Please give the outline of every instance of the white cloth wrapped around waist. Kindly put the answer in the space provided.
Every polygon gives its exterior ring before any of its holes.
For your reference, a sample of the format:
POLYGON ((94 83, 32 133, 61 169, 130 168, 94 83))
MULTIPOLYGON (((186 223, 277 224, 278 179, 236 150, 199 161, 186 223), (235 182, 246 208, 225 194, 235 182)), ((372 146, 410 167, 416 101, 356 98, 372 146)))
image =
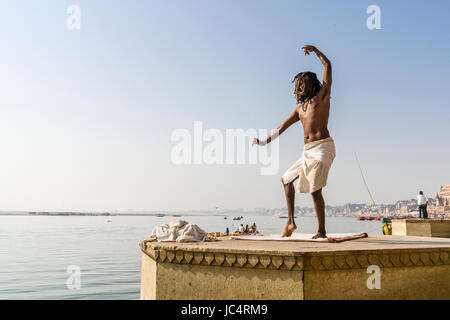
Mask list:
POLYGON ((165 224, 156 226, 152 231, 151 235, 150 235, 144 240, 148 241, 169 242, 192 242, 209 241, 210 239, 205 231, 195 224, 191 224, 186 221, 182 220, 175 220, 165 224))
POLYGON ((334 142, 332 137, 327 138, 315 141, 305 144, 301 158, 285 172, 282 178, 284 184, 287 184, 299 178, 296 188, 296 193, 312 193, 326 186, 329 171, 336 155, 334 142))

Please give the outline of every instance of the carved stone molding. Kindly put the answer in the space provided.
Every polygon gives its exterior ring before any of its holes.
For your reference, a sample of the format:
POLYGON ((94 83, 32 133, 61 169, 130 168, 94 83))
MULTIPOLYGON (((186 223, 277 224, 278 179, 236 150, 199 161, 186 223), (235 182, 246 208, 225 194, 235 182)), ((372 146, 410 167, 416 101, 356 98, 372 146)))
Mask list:
POLYGON ((357 269, 365 269, 371 265, 376 265, 382 268, 403 267, 433 266, 438 265, 450 265, 449 258, 450 248, 441 248, 443 249, 413 250, 406 252, 392 250, 389 252, 386 251, 377 253, 371 252, 364 253, 358 252, 333 253, 325 255, 312 255, 306 254, 304 261, 305 265, 304 270, 334 270, 357 269))
POLYGON ((253 268, 269 269, 290 270, 303 270, 303 256, 290 256, 271 254, 238 253, 228 252, 198 251, 192 250, 164 248, 157 246, 147 245, 146 241, 141 241, 141 250, 154 260, 159 263, 186 264, 197 265, 230 267, 253 268))
POLYGON ((371 265, 376 265, 382 268, 450 265, 449 256, 450 248, 398 250, 397 249, 377 251, 357 251, 310 253, 296 253, 291 255, 280 252, 241 251, 223 250, 197 250, 193 248, 174 247, 161 245, 145 241, 141 241, 140 245, 143 252, 159 263, 186 264, 197 265, 231 267, 288 270, 330 270, 365 269, 371 265))

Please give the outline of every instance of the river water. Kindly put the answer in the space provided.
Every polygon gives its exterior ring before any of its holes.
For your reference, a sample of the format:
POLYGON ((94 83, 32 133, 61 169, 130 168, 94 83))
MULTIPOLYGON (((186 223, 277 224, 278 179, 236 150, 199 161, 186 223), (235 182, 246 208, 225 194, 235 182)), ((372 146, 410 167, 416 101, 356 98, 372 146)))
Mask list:
MULTIPOLYGON (((232 232, 242 223, 251 225, 254 221, 261 233, 281 233, 287 220, 272 216, 262 215, 245 216, 241 221, 225 220, 223 216, 214 215, 206 216, 185 216, 180 217, 125 216, 0 216, 0 299, 139 299, 140 271, 140 250, 138 245, 140 240, 150 234, 154 226, 176 219, 181 219, 197 224, 203 229, 209 232, 224 232, 227 226, 232 232), (79 286, 73 286, 73 282, 66 283, 73 274, 66 272, 71 265, 72 270, 80 270, 79 286)), ((367 232, 371 234, 382 234, 380 221, 357 221, 356 218, 327 217, 327 232, 332 233, 367 232)), ((316 217, 301 217, 296 219, 298 232, 315 233, 317 226, 316 217)))

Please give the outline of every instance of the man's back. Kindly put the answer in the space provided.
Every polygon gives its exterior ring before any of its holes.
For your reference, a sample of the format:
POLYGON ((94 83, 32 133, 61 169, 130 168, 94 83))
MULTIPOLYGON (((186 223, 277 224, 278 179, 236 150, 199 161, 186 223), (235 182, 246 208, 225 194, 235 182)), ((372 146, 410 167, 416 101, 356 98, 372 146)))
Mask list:
POLYGON ((304 144, 330 137, 330 135, 327 127, 330 108, 330 101, 332 81, 332 68, 330 62, 323 53, 313 46, 307 46, 303 47, 305 54, 309 54, 311 52, 315 52, 324 66, 323 84, 321 86, 315 75, 310 72, 300 74, 312 75, 313 79, 312 83, 316 82, 315 90, 313 94, 311 94, 311 90, 308 90, 308 84, 300 82, 297 88, 301 90, 300 95, 297 100, 298 104, 296 109, 299 118, 302 123, 304 131, 304 144), (309 94, 309 96, 301 94, 309 94))
POLYGON ((425 205, 428 201, 427 197, 425 195, 421 194, 420 193, 417 197, 418 205, 425 205))
POLYGON ((299 105, 297 109, 298 114, 303 126, 304 134, 304 143, 306 143, 322 139, 328 138, 330 135, 327 127, 329 115, 330 105, 330 99, 329 95, 320 98, 320 94, 306 102, 299 105))
POLYGON ((297 227, 294 220, 295 192, 302 193, 311 193, 318 221, 318 232, 312 239, 326 238, 325 221, 325 203, 321 192, 327 183, 328 174, 336 154, 334 142, 330 135, 327 127, 329 115, 332 78, 332 69, 331 64, 327 57, 314 46, 307 45, 302 48, 306 56, 312 52, 316 54, 324 66, 323 83, 318 80, 315 72, 307 71, 298 73, 293 80, 295 84, 294 94, 297 101, 297 106, 282 124, 264 141, 254 138, 253 143, 262 146, 271 142, 296 122, 301 121, 304 129, 304 144, 302 157, 289 168, 283 175, 281 179, 285 193, 288 212, 288 220, 282 237, 290 237, 297 227), (293 182, 298 179, 297 186, 294 190, 293 182))

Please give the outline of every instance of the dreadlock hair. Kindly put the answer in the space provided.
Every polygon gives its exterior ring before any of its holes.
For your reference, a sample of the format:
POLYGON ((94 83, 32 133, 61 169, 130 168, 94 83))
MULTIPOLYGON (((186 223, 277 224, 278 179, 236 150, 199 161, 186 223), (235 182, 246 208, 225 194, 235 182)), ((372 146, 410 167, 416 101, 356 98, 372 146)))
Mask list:
POLYGON ((296 96, 297 103, 301 103, 317 95, 320 90, 322 86, 315 73, 311 72, 301 72, 295 76, 292 82, 295 83, 294 95, 296 96))

